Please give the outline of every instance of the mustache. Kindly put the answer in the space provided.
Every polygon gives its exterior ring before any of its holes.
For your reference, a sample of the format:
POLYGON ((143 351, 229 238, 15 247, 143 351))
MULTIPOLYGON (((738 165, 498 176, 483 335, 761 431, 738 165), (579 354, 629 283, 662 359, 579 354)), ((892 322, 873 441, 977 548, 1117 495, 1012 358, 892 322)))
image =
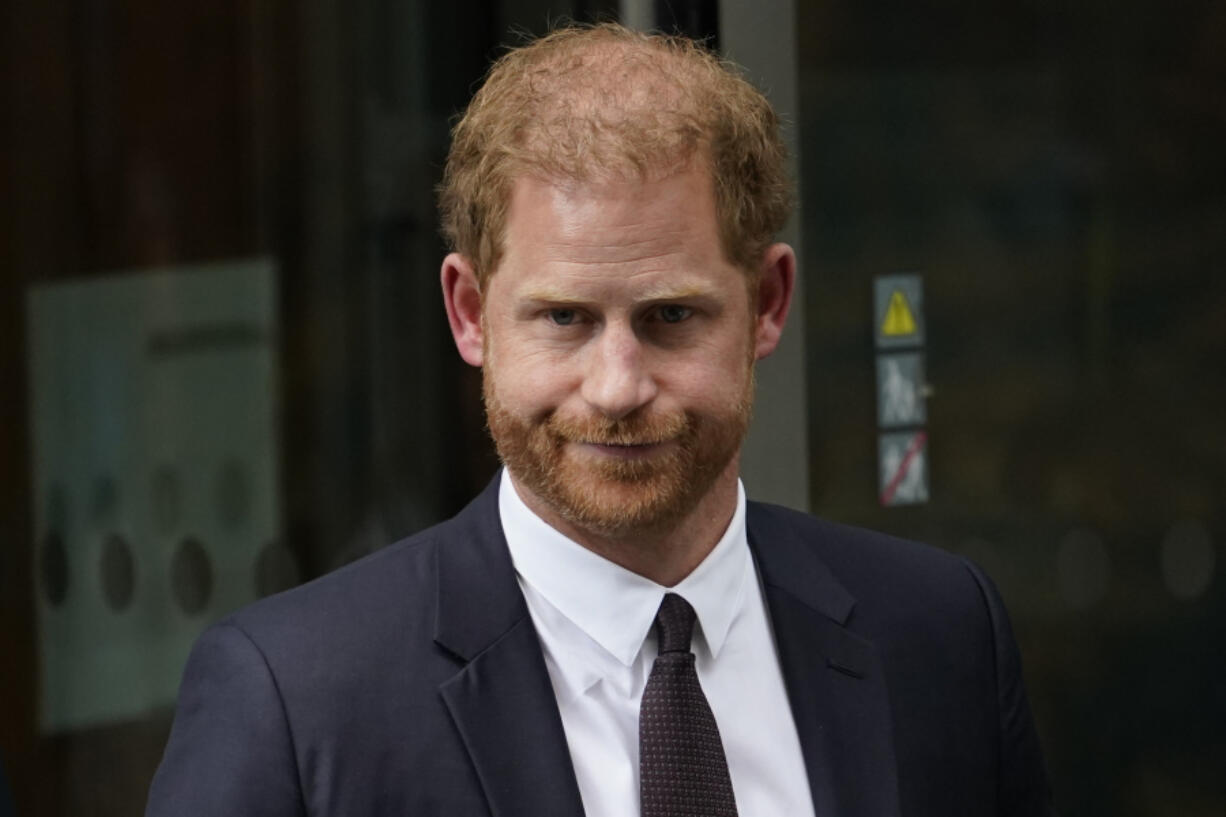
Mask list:
POLYGON ((570 442, 619 446, 653 445, 675 440, 685 435, 691 427, 691 422, 683 413, 663 415, 634 415, 614 420, 599 417, 581 418, 566 418, 553 415, 546 423, 547 428, 554 436, 570 442))

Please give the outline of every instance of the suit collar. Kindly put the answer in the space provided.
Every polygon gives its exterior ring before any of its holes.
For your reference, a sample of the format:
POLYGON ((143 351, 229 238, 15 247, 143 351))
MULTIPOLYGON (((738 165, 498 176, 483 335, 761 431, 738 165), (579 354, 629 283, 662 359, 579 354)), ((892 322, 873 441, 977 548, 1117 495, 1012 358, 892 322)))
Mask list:
POLYGON ((463 661, 469 661, 529 615, 514 573, 498 514, 498 480, 497 475, 476 498, 443 528, 436 545, 436 582, 435 641, 463 661))
MULTIPOLYGON (((558 709, 539 643, 514 573, 498 518, 496 479, 440 533, 435 547, 437 575, 436 642, 465 664, 455 676, 440 686, 440 693, 453 718, 495 815, 582 814, 582 803, 558 709)), ((750 503, 747 510, 748 540, 761 574, 784 677, 802 747, 816 812, 844 817, 897 817, 899 810, 892 721, 883 664, 875 645, 847 629, 856 601, 817 555, 814 539, 830 533, 821 527, 801 538, 790 512, 750 503)))
POLYGON ((841 625, 846 623, 855 605, 855 599, 834 576, 826 565, 817 557, 813 546, 800 538, 794 526, 783 523, 779 513, 790 514, 796 513, 755 502, 747 506, 747 525, 750 547, 756 558, 765 585, 787 593, 816 612, 841 625))
POLYGON ((499 522, 496 479, 439 534, 435 546, 437 591, 435 642, 465 663, 458 673, 440 686, 440 694, 453 719, 495 817, 509 817, 548 814, 582 814, 583 808, 558 708, 539 643, 516 579, 499 522))
POLYGON ((883 663, 875 644, 848 629, 856 602, 817 554, 823 535, 830 535, 830 529, 792 512, 750 502, 747 516, 749 541, 760 570, 784 678, 803 753, 816 813, 853 817, 896 817, 899 813, 897 767, 893 747, 893 725, 883 663), (798 527, 802 520, 810 528, 802 540, 798 527))

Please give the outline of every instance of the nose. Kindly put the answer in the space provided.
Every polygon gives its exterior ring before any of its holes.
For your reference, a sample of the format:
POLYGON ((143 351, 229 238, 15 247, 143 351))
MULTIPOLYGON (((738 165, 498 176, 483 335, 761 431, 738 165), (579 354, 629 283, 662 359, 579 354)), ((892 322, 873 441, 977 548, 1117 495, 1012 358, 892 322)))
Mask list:
POLYGON ((619 419, 648 403, 656 396, 658 389, 654 378, 649 371, 642 343, 631 327, 614 321, 605 326, 594 340, 587 361, 581 393, 585 401, 596 411, 610 419, 619 419))

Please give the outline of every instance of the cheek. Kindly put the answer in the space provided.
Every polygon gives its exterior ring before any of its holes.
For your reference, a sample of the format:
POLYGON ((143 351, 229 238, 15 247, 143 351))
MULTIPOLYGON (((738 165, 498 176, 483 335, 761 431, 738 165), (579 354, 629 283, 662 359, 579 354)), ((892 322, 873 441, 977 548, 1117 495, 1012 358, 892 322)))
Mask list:
POLYGON ((578 389, 578 384, 569 367, 553 359, 537 354, 518 353, 512 344, 500 347, 495 343, 492 355, 487 351, 485 377, 491 382, 502 406, 521 415, 533 415, 551 411, 563 403, 567 396, 578 389))
POLYGON ((662 393, 670 395, 684 406, 719 411, 726 409, 730 404, 742 400, 752 376, 752 362, 742 345, 734 349, 715 351, 686 365, 674 365, 667 368, 667 380, 660 383, 662 393))
POLYGON ((483 349, 485 377, 493 381, 501 398, 508 401, 513 394, 520 401, 530 401, 533 395, 538 395, 543 399, 557 388, 563 367, 559 366, 556 357, 548 354, 548 350, 525 333, 513 320, 501 315, 484 318, 483 349))

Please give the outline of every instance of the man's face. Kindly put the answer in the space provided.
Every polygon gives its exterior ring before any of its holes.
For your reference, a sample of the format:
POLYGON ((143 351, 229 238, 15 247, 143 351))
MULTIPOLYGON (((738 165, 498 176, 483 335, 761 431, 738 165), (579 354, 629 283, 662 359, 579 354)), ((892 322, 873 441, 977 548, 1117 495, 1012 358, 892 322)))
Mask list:
POLYGON ((487 418, 497 448, 529 505, 597 535, 621 538, 639 532, 665 531, 686 516, 718 481, 735 481, 739 448, 747 426, 752 396, 753 317, 745 273, 724 260, 709 175, 692 168, 662 180, 611 183, 598 186, 558 185, 526 177, 516 182, 508 215, 504 255, 483 296, 483 358, 487 418))

